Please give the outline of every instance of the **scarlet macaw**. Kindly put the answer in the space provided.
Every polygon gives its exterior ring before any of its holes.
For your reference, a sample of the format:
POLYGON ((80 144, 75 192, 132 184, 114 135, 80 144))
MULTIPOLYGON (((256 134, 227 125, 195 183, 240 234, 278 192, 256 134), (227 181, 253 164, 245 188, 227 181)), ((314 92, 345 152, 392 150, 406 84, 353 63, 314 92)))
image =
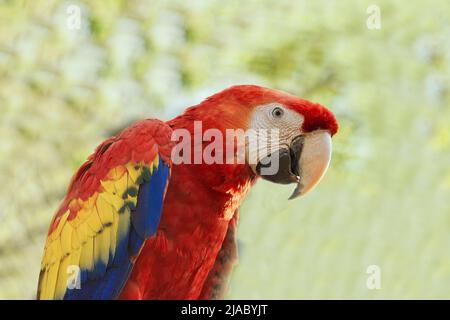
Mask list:
MULTIPOLYGON (((232 86, 208 98, 198 105, 189 108, 181 115, 167 122, 151 119, 138 122, 125 129, 119 134, 103 142, 80 168, 71 181, 67 194, 50 225, 41 266, 37 295, 38 299, 213 299, 222 297, 227 284, 227 279, 236 260, 236 227, 238 219, 238 208, 259 176, 277 183, 298 183, 293 197, 306 193, 318 182, 328 167, 331 151, 331 136, 337 132, 338 126, 334 115, 324 107, 283 92, 252 85, 232 86), (270 154, 257 155, 256 164, 248 161, 251 151, 246 144, 244 163, 174 163, 172 157, 175 143, 172 134, 178 130, 194 134, 195 121, 201 121, 202 130, 214 129, 225 135, 226 129, 279 129, 278 141, 271 141, 275 151, 270 154), (266 176, 261 169, 270 157, 279 161, 278 172, 266 176), (74 271, 76 275, 74 285, 70 285, 74 271)), ((190 147, 186 150, 194 155, 206 141, 196 142, 192 138, 190 147)))

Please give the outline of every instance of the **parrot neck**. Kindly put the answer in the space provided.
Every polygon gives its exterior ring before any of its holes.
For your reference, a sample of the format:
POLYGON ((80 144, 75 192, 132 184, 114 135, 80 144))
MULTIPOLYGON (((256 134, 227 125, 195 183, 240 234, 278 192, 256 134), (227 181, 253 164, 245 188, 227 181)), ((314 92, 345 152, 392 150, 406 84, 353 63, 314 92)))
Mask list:
MULTIPOLYGON (((207 188, 225 195, 224 202, 228 202, 233 199, 240 203, 256 180, 256 176, 250 167, 247 163, 238 163, 235 161, 227 161, 226 156, 227 151, 226 130, 234 128, 224 128, 223 124, 218 125, 208 118, 202 118, 190 112, 176 118, 168 122, 174 132, 181 132, 183 138, 174 143, 184 149, 172 152, 173 169, 172 170, 173 178, 177 179, 179 175, 188 178, 197 184, 207 188), (215 133, 222 136, 222 139, 216 136, 212 139, 205 139, 205 133, 212 128, 215 133), (175 157, 181 153, 184 161, 178 162, 174 161, 175 157), (212 154, 214 159, 210 159, 212 154)), ((234 160, 236 155, 232 154, 234 160)))

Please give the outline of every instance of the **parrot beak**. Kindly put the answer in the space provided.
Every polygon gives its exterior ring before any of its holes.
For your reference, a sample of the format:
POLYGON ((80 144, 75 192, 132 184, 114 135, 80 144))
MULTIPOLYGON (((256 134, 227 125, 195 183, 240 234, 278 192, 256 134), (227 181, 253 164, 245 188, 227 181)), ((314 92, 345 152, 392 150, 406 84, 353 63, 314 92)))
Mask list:
POLYGON ((332 146, 331 136, 328 131, 321 130, 300 135, 294 138, 291 143, 289 149, 282 148, 270 154, 259 162, 256 167, 256 172, 264 179, 277 183, 283 184, 296 183, 297 185, 293 193, 289 199, 293 199, 310 191, 317 185, 325 173, 330 163, 332 146), (278 166, 274 165, 273 160, 278 160, 278 166), (274 167, 279 170, 273 170, 274 167))

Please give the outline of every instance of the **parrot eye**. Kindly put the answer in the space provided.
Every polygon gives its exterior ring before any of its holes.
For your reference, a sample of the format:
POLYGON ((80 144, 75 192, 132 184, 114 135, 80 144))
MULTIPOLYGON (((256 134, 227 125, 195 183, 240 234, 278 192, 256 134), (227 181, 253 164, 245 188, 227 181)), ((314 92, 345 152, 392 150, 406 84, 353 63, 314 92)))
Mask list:
POLYGON ((283 109, 282 109, 278 107, 277 107, 272 110, 272 116, 275 118, 280 118, 282 117, 284 113, 283 109))

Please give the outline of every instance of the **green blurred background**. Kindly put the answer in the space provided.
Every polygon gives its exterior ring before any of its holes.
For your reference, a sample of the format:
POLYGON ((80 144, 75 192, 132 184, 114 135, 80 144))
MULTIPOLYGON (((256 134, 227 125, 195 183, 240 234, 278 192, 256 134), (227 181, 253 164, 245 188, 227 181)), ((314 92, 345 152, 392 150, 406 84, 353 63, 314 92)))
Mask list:
POLYGON ((232 84, 253 83, 284 90, 328 106, 338 117, 342 129, 335 138, 333 161, 327 175, 313 193, 295 201, 286 201, 293 187, 274 186, 261 180, 242 207, 239 234, 240 262, 233 275, 228 298, 304 299, 317 298, 450 298, 450 4, 449 0, 425 1, 195 1, 118 1, 14 1, 0 0, 0 298, 34 298, 46 230, 53 213, 63 197, 71 175, 96 146, 105 138, 136 119, 155 117, 167 120, 209 95, 232 84), (368 265, 378 265, 381 271, 381 290, 369 290, 366 285, 368 265), (381 29, 369 29, 366 24, 369 14, 365 11, 373 3, 381 9, 381 29), (81 29, 72 31, 67 25, 69 5, 81 7, 81 29))

